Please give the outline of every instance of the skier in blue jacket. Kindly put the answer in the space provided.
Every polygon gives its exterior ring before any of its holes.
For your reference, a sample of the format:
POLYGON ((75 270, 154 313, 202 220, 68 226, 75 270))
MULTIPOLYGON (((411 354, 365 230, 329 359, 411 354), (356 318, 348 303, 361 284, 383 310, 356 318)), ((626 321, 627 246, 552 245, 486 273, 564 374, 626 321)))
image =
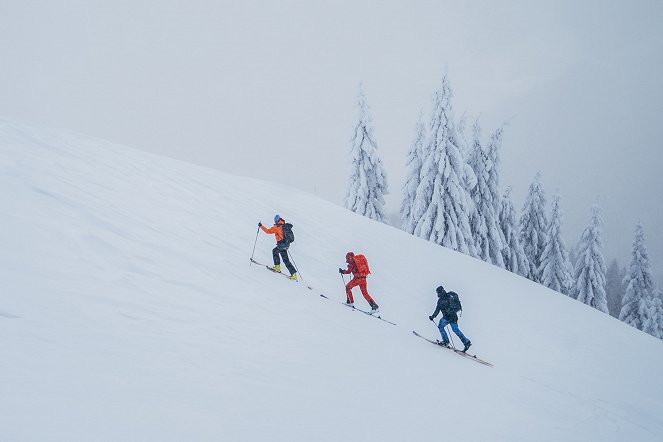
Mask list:
POLYGON ((432 322, 441 311, 442 317, 439 322, 438 328, 442 337, 442 341, 438 341, 438 344, 449 348, 449 338, 445 330, 446 325, 450 324, 453 331, 460 339, 464 345, 463 352, 467 351, 471 345, 471 342, 460 330, 457 323, 458 320, 457 311, 463 310, 456 292, 447 292, 443 286, 439 286, 436 290, 438 296, 438 300, 436 308, 433 314, 429 318, 432 322))

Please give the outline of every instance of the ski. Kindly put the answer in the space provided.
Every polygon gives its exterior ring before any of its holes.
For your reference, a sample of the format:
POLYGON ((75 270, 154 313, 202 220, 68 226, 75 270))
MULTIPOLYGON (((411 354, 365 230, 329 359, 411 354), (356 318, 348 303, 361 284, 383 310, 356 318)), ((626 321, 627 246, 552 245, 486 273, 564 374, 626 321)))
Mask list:
POLYGON ((439 347, 452 351, 460 356, 464 357, 477 362, 484 365, 492 367, 492 364, 479 358, 475 355, 469 354, 460 350, 448 347, 444 347, 440 345, 436 342, 425 337, 419 334, 415 331, 412 331, 414 335, 423 339, 439 347))
POLYGON ((320 296, 326 299, 334 302, 338 302, 338 303, 347 307, 355 311, 357 311, 385 322, 391 324, 395 326, 397 324, 381 317, 381 316, 349 305, 343 302, 337 301, 323 294, 320 294, 320 296))
POLYGON ((250 258, 251 262, 261 266, 263 266, 268 270, 273 273, 279 274, 283 276, 292 281, 299 282, 299 279, 295 280, 291 279, 288 275, 282 272, 273 270, 270 266, 264 264, 256 261, 254 259, 250 258))

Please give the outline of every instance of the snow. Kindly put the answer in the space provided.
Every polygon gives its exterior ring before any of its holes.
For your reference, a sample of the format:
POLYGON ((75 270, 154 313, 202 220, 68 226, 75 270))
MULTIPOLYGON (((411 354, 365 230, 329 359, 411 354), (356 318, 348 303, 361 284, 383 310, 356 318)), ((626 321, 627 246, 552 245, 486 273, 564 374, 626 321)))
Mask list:
MULTIPOLYGON (((0 183, 2 190, 0 221, 0 277, 3 287, 0 302, 0 439, 11 441, 145 441, 250 441, 427 440, 434 438, 485 441, 535 440, 540 441, 658 441, 663 433, 663 343, 588 306, 501 269, 418 238, 283 185, 239 177, 153 155, 73 133, 0 118, 0 183), (294 225, 296 240, 291 250, 305 283, 295 283, 249 263, 259 220, 268 221, 277 212, 294 225), (473 341, 472 351, 495 365, 491 368, 466 360, 411 335, 413 329, 437 339, 436 328, 428 319, 436 304, 435 288, 440 284, 460 294, 464 309, 459 328, 473 341), (318 297, 317 291, 342 300, 344 295, 337 270, 349 250, 367 255, 372 272, 367 284, 384 317, 399 324, 392 326, 318 297)), ((255 258, 269 264, 273 239, 260 233, 255 258)), ((357 306, 365 301, 357 292, 357 306)))

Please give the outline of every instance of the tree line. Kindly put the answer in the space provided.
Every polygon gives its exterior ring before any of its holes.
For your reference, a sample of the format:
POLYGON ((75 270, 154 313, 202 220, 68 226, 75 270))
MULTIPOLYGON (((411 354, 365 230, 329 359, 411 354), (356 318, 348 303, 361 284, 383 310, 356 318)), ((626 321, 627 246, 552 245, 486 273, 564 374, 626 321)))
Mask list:
MULTIPOLYGON (((604 223, 599 205, 591 205, 589 222, 574 250, 568 250, 562 235, 563 214, 559 189, 553 194, 549 212, 540 172, 535 175, 518 218, 511 195, 511 186, 501 192, 500 173, 500 156, 504 127, 496 128, 485 142, 478 119, 472 124, 471 139, 466 139, 466 118, 455 119, 452 101, 453 96, 448 77, 444 75, 440 88, 434 92, 428 124, 421 112, 415 129, 414 138, 406 157, 406 177, 402 189, 400 215, 403 231, 487 262, 527 278, 597 309, 658 338, 663 340, 663 294, 654 286, 642 224, 636 226, 629 265, 624 270, 614 261, 608 269, 603 253, 602 240, 604 223)), ((350 210, 381 222, 386 222, 384 195, 388 193, 387 175, 378 154, 370 113, 364 94, 360 89, 358 100, 358 116, 351 141, 351 172, 344 205, 350 210)))

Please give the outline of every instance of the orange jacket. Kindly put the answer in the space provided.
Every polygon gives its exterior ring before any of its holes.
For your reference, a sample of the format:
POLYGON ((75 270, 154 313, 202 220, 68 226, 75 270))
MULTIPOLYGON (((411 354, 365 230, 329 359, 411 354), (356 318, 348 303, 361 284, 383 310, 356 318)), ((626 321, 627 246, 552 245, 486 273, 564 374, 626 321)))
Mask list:
POLYGON ((276 241, 277 243, 282 240, 283 240, 284 236, 282 227, 285 222, 282 218, 269 229, 263 226, 259 226, 265 233, 270 234, 275 234, 276 236, 276 241))

